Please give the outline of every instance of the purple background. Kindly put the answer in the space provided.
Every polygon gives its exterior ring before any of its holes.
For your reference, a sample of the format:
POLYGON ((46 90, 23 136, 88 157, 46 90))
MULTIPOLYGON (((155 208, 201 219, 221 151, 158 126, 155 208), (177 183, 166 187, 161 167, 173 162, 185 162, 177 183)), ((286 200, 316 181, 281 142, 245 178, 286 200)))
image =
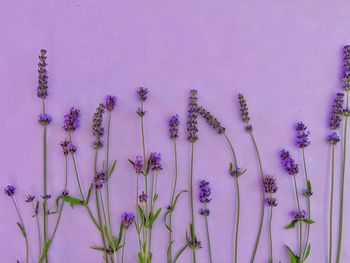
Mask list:
MULTIPOLYGON (((180 114, 182 123, 179 144, 180 177, 179 190, 188 188, 189 166, 189 145, 185 139, 185 118, 188 93, 191 88, 199 89, 199 102, 216 115, 224 124, 237 149, 239 161, 249 171, 240 179, 242 198, 242 222, 240 231, 239 256, 240 262, 248 262, 256 236, 260 206, 260 190, 258 169, 252 145, 240 119, 235 95, 240 91, 246 94, 266 173, 276 175, 279 184, 278 199, 280 204, 275 211, 274 226, 275 260, 288 261, 284 243, 296 248, 296 231, 282 229, 290 221, 289 214, 295 205, 291 178, 280 169, 278 152, 282 146, 290 148, 299 163, 301 158, 293 143, 293 124, 302 119, 312 131, 312 144, 306 151, 315 194, 312 200, 314 224, 311 234, 312 252, 309 262, 326 262, 328 240, 329 148, 325 140, 330 105, 335 92, 341 90, 341 46, 349 42, 349 1, 264 1, 77 1, 3 1, 0 10, 0 103, 1 189, 10 183, 19 187, 17 196, 24 214, 31 241, 33 262, 37 255, 35 248, 37 239, 35 224, 28 205, 22 202, 28 192, 40 195, 42 184, 42 146, 41 127, 36 123, 41 105, 35 94, 37 78, 37 56, 41 48, 48 49, 49 90, 48 111, 54 118, 48 133, 49 192, 53 194, 61 193, 63 183, 64 161, 58 142, 63 139, 62 116, 72 104, 82 110, 82 126, 74 135, 79 147, 78 154, 79 169, 86 189, 92 177, 92 159, 90 121, 96 106, 109 93, 115 94, 119 99, 117 114, 113 114, 111 157, 119 161, 117 173, 112 180, 113 220, 116 226, 123 210, 134 211, 135 177, 127 159, 141 153, 140 127, 135 111, 138 106, 135 94, 136 88, 141 85, 150 88, 150 95, 146 105, 146 135, 148 151, 161 151, 164 159, 164 169, 159 178, 160 204, 163 208, 168 204, 173 172, 173 160, 171 144, 167 131, 167 117, 176 112, 180 114)), ((227 172, 230 153, 224 140, 200 121, 200 139, 196 145, 195 180, 208 179, 213 183, 210 223, 215 262, 232 262, 233 246, 234 182, 227 172)), ((66 206, 60 228, 50 253, 51 262, 102 262, 100 254, 90 249, 90 245, 99 244, 100 238, 84 210, 78 207, 73 210, 66 206)), ((15 223, 16 215, 10 200, 3 195, 0 199, 0 256, 2 262, 13 262, 24 257, 24 243, 15 223)), ((183 244, 185 231, 189 222, 189 204, 187 195, 181 199, 175 213, 176 248, 183 244)), ((155 263, 165 262, 167 235, 163 222, 159 220, 154 229, 155 263)), ((137 243, 134 229, 129 232, 126 262, 136 262, 137 243)), ((268 262, 268 231, 264 226, 257 262, 268 262)), ((343 260, 350 260, 350 252, 346 251, 350 244, 348 219, 344 228, 343 260)), ((69 190, 71 194, 78 195, 73 172, 70 166, 69 190)), ((205 241, 203 218, 197 216, 199 239, 205 241)), ((199 262, 208 262, 206 247, 198 252, 199 262)), ((179 262, 191 262, 189 250, 179 262)), ((335 213, 338 214, 339 195, 337 191, 335 213)), ((345 218, 350 219, 349 209, 346 205, 345 218)), ((336 235, 339 221, 335 219, 334 230, 336 235)), ((339 182, 338 162, 336 190, 339 182)), ((300 173, 299 183, 305 178, 300 173)))

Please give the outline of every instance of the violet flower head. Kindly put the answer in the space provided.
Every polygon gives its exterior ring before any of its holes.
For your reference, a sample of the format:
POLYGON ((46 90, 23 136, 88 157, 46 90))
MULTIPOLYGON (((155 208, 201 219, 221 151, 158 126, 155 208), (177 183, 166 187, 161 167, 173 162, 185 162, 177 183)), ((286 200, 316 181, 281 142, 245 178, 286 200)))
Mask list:
POLYGON ((80 110, 76 109, 75 107, 71 107, 69 111, 65 116, 64 114, 64 123, 63 127, 65 131, 70 132, 72 132, 79 128, 80 124, 80 110))
POLYGON ((14 186, 10 185, 8 185, 4 190, 5 194, 9 196, 9 197, 13 197, 15 193, 16 189, 14 186))
POLYGON ((26 200, 25 198, 25 202, 29 203, 34 201, 35 197, 34 195, 27 195, 26 200))
POLYGON ((202 208, 204 209, 200 209, 200 214, 204 216, 209 216, 210 214, 210 210, 206 208, 202 208))
POLYGON ((133 164, 136 174, 141 174, 143 169, 143 160, 142 156, 138 156, 140 155, 136 156, 134 163, 134 166, 133 164))
POLYGON ((188 134, 187 139, 192 143, 196 142, 198 139, 197 117, 197 100, 198 102, 197 94, 197 90, 191 90, 190 94, 189 107, 188 113, 187 128, 188 134))
POLYGON ((295 175, 298 174, 299 170, 299 169, 298 165, 297 165, 292 157, 291 158, 290 152, 284 149, 280 151, 280 156, 282 163, 282 164, 284 168, 287 172, 287 173, 291 175, 295 175))
POLYGON ((238 95, 239 105, 240 105, 241 117, 242 121, 246 123, 247 124, 249 124, 250 120, 247 104, 246 100, 243 94, 239 93, 238 95))
POLYGON ((139 203, 144 204, 147 202, 148 196, 148 194, 147 196, 143 190, 142 192, 139 196, 138 199, 139 197, 139 203))
POLYGON ((46 67, 47 65, 46 61, 47 57, 47 51, 44 49, 43 48, 40 52, 39 58, 38 69, 38 79, 37 96, 42 99, 44 100, 47 98, 48 94, 48 75, 46 67))
POLYGON ((68 152, 72 154, 74 154, 77 150, 77 148, 74 144, 70 143, 68 145, 68 152))
POLYGON ((212 200, 210 198, 211 192, 210 183, 208 181, 202 180, 201 179, 199 186, 200 191, 199 195, 199 199, 201 203, 208 203, 212 200))
POLYGON ((176 114, 177 115, 173 115, 169 120, 169 129, 170 137, 171 139, 175 139, 178 138, 179 122, 179 116, 176 114))
POLYGON ((105 100, 105 107, 108 112, 109 112, 113 111, 116 105, 117 99, 115 96, 109 95, 108 95, 105 100))
POLYGON ((131 213, 124 212, 121 217, 121 221, 122 225, 125 229, 128 229, 133 222, 134 222, 135 218, 135 216, 131 213))
POLYGON ((197 109, 197 113, 203 117, 209 125, 213 127, 219 134, 223 134, 225 133, 225 129, 219 121, 208 111, 201 106, 198 106, 197 109))
POLYGON ((295 220, 299 221, 305 219, 307 215, 307 212, 304 210, 300 210, 302 211, 295 211, 291 212, 291 217, 295 220))
POLYGON ((103 137, 104 133, 104 127, 102 126, 103 120, 103 115, 105 111, 105 105, 101 103, 97 108, 93 116, 92 125, 92 129, 95 140, 93 144, 95 149, 99 149, 103 147, 103 141, 100 139, 103 137))
POLYGON ((48 114, 40 114, 39 117, 38 122, 43 126, 47 126, 52 121, 52 117, 48 114))
POLYGON ((146 101, 148 93, 148 89, 146 88, 140 87, 137 91, 138 97, 141 102, 142 102, 146 101))
POLYGON ((266 200, 266 204, 271 207, 273 207, 277 206, 278 202, 277 204, 277 199, 273 197, 267 197, 266 200))
POLYGON ((95 176, 93 178, 93 183, 95 186, 96 190, 98 190, 102 189, 103 186, 106 181, 106 173, 103 171, 99 171, 101 172, 97 172, 95 176))
POLYGON ((337 93, 332 108, 330 119, 329 123, 330 129, 335 130, 339 128, 341 123, 342 118, 342 114, 344 105, 344 94, 342 93, 337 93))
POLYGON ((47 200, 51 198, 51 195, 50 194, 46 194, 41 197, 45 200, 47 200))
POLYGON ((61 141, 59 145, 62 147, 63 153, 66 157, 67 156, 69 152, 69 148, 68 147, 70 143, 70 141, 68 140, 63 140, 65 141, 61 141))
POLYGON ((63 190, 65 191, 62 191, 61 195, 62 197, 66 197, 69 196, 69 192, 67 190, 63 190))
POLYGON ((311 144, 310 143, 309 137, 310 133, 308 130, 306 125, 302 122, 298 122, 296 126, 296 138, 297 138, 296 142, 296 146, 300 148, 304 148, 311 144))
POLYGON ((332 145, 336 145, 340 140, 340 139, 337 133, 336 132, 332 132, 328 137, 328 142, 332 145))
POLYGON ((277 192, 278 188, 277 186, 275 177, 271 176, 265 176, 263 180, 263 188, 265 193, 268 193, 272 194, 277 192))
POLYGON ((159 171, 163 169, 161 163, 161 154, 159 153, 153 152, 152 154, 151 152, 151 156, 150 169, 153 171, 159 171))
POLYGON ((347 92, 350 91, 350 47, 349 45, 345 45, 343 49, 343 70, 343 87, 347 92))

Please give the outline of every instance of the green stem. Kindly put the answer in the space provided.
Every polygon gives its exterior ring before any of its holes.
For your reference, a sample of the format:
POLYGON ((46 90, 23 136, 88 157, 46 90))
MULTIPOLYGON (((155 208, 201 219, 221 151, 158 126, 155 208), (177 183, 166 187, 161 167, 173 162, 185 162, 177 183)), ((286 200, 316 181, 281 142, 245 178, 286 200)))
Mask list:
POLYGON ((106 212, 105 208, 102 195, 101 190, 99 193, 100 197, 102 212, 103 217, 105 225, 107 226, 108 221, 107 220, 106 214, 105 210, 106 212))
POLYGON ((123 238, 123 243, 122 252, 122 256, 121 263, 124 263, 124 254, 126 242, 126 239, 127 231, 125 230, 123 238))
POLYGON ((108 260, 107 248, 105 238, 103 232, 102 221, 101 216, 100 205, 98 191, 99 190, 95 189, 96 197, 96 204, 98 215, 99 227, 100 225, 101 230, 102 231, 100 231, 103 244, 104 249, 105 261, 106 263, 110 262, 108 260))
MULTIPOLYGON (((106 149, 106 172, 108 176, 109 174, 109 155, 110 137, 110 130, 111 116, 111 112, 108 112, 108 121, 107 130, 106 149)), ((109 232, 112 234, 111 214, 110 209, 110 205, 109 186, 109 179, 108 177, 106 184, 106 196, 107 206, 108 222, 109 232)))
POLYGON ((273 247, 272 230, 272 224, 273 212, 273 208, 271 205, 270 209, 270 213, 269 228, 269 233, 270 249, 270 259, 269 263, 273 263, 273 247))
MULTIPOLYGON (((264 221, 265 213, 265 193, 266 192, 262 191, 262 192, 261 213, 260 218, 259 228, 258 233, 255 244, 253 252, 251 259, 251 263, 253 263, 254 262, 258 247, 261 235, 263 225, 264 221)), ((253 132, 249 132, 250 136, 254 146, 258 161, 261 179, 261 182, 263 182, 264 178, 264 174, 263 170, 262 163, 258 147, 256 141, 254 137, 253 132)))
POLYGON ((235 246, 235 251, 234 262, 237 263, 238 255, 238 240, 239 232, 240 214, 240 191, 239 186, 238 179, 239 178, 235 177, 236 186, 237 194, 237 218, 236 223, 235 246))
POLYGON ((25 231, 25 236, 24 234, 26 249, 26 263, 29 263, 29 248, 27 234, 25 229, 24 222, 21 215, 20 211, 13 196, 12 195, 12 200, 14 204, 15 208, 19 218, 21 225, 25 231))
MULTIPOLYGON (((47 128, 48 127, 44 126, 43 137, 43 170, 44 196, 48 195, 47 194, 47 128)), ((48 225, 47 210, 47 201, 48 200, 44 199, 43 204, 43 224, 44 240, 44 244, 46 244, 48 236, 47 229, 48 225)), ((48 263, 48 255, 46 254, 45 258, 45 262, 48 263)), ((43 100, 43 111, 45 114, 45 104, 43 100)))
MULTIPOLYGON (((173 139, 174 158, 175 173, 175 177, 172 191, 171 198, 171 207, 173 206, 175 195, 176 190, 177 186, 178 176, 178 164, 177 153, 176 138, 173 139)), ((169 258, 172 262, 172 248, 173 236, 173 232, 174 231, 169 231, 169 258)), ((172 230, 172 212, 170 212, 169 217, 169 226, 171 230, 172 230)))
POLYGON ((333 240, 333 208, 334 190, 334 173, 335 167, 334 169, 335 161, 335 148, 334 144, 332 144, 331 153, 332 164, 331 165, 331 184, 330 203, 330 212, 329 217, 330 215, 329 224, 329 239, 330 237, 329 244, 329 263, 333 262, 332 261, 333 245, 332 238, 333 240))
MULTIPOLYGON (((41 256, 42 247, 41 243, 42 243, 41 237, 40 224, 37 213, 35 216, 37 225, 38 235, 38 240, 39 256, 39 260, 41 256)), ((36 209, 32 201, 32 207, 34 212, 36 213, 36 209)))
MULTIPOLYGON (((341 250, 343 231, 343 219, 344 201, 345 185, 345 181, 346 161, 346 156, 347 136, 348 116, 345 116, 344 132, 343 149, 343 161, 342 166, 341 185, 341 189, 340 206, 339 227, 338 243, 337 254, 337 258, 336 262, 338 263, 340 262, 341 254, 341 250)), ((349 103, 349 93, 347 90, 346 97, 346 109, 348 109, 349 103)))
MULTIPOLYGON (((195 234, 195 222, 194 207, 194 203, 193 184, 193 175, 194 157, 194 142, 192 142, 191 145, 191 153, 190 172, 190 197, 191 213, 192 235, 191 234, 192 241, 194 241, 196 237, 195 234)), ((196 253, 195 248, 192 248, 193 263, 196 263, 196 253)))
MULTIPOLYGON (((298 211, 302 211, 301 210, 299 199, 297 185, 295 175, 293 175, 294 187, 297 203, 298 209, 298 211)), ((300 223, 299 232, 299 254, 301 259, 302 253, 302 221, 298 222, 300 223)))
MULTIPOLYGON (((206 232, 207 236, 208 248, 209 252, 210 262, 211 263, 213 262, 212 257, 212 252, 211 247, 210 236, 209 227, 208 220, 208 216, 205 215, 204 218, 205 216, 206 232)), ((205 205, 205 210, 206 208, 206 203, 205 205)))

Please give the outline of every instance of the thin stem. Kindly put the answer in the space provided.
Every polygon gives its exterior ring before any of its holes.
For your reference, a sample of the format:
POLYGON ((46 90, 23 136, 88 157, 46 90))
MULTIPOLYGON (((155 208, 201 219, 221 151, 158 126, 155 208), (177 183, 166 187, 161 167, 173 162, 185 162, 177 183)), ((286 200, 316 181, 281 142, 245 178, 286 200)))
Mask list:
MULTIPOLYGON (((209 227, 208 220, 208 216, 205 215, 204 218, 205 216, 206 232, 207 236, 208 248, 209 252, 210 262, 211 263, 213 262, 212 257, 212 252, 211 247, 210 236, 209 227)), ((206 210, 206 204, 204 205, 205 207, 206 210)))
MULTIPOLYGON (((193 184, 193 175, 194 157, 194 144, 192 141, 191 146, 191 153, 190 172, 190 196, 191 214, 192 233, 191 237, 193 242, 195 239, 195 222, 194 207, 194 203, 193 184)), ((193 263, 196 263, 196 252, 194 248, 192 248, 193 263)))
MULTIPOLYGON (((39 259, 41 256, 42 247, 41 242, 42 242, 41 237, 40 224, 37 213, 35 216, 37 225, 38 235, 38 241, 39 255, 39 259)), ((34 212, 36 213, 36 209, 32 201, 32 207, 34 212)))
POLYGON ((123 243, 122 252, 122 256, 121 263, 124 263, 124 254, 126 242, 126 239, 127 231, 125 230, 123 238, 123 243))
POLYGON ((332 256, 333 250, 332 252, 333 246, 333 240, 332 242, 333 236, 333 208, 334 190, 334 173, 335 167, 334 169, 335 161, 335 148, 334 144, 332 144, 331 153, 332 164, 331 165, 331 184, 330 203, 330 212, 329 217, 330 215, 329 224, 329 239, 330 237, 329 244, 329 263, 333 262, 332 261, 332 256))
POLYGON ((237 263, 238 253, 238 240, 239 232, 240 214, 240 191, 239 186, 238 179, 239 178, 235 177, 236 186, 237 194, 237 218, 236 223, 235 246, 235 251, 234 262, 237 263))
MULTIPOLYGON (((110 130, 111 116, 111 112, 108 112, 108 121, 107 130, 106 149, 106 172, 108 176, 109 174, 109 155, 110 137, 110 130)), ((106 182, 106 194, 107 208, 108 220, 109 232, 112 233, 111 215, 110 210, 110 205, 109 186, 109 177, 106 182)))
POLYGON ((106 212, 105 208, 102 195, 101 191, 99 191, 100 199, 101 203, 102 213, 105 224, 106 226, 108 222, 107 219, 106 214, 105 210, 106 212))
MULTIPOLYGON (((44 126, 43 135, 43 178, 44 196, 48 195, 47 194, 47 128, 48 127, 44 126)), ((44 240, 44 244, 48 243, 47 242, 48 235, 47 230, 48 225, 47 210, 47 201, 48 200, 44 199, 43 204, 43 224, 44 240)), ((48 255, 46 254, 45 258, 45 262, 48 263, 48 255)), ((43 99, 43 111, 45 114, 45 104, 43 99)))
MULTIPOLYGON (((258 247, 261 235, 263 225, 264 221, 265 213, 265 193, 266 192, 262 191, 261 211, 260 219, 259 228, 255 244, 251 260, 251 263, 253 263, 254 262, 258 247)), ((258 161, 261 179, 261 183, 262 182, 264 178, 264 174, 263 170, 262 163, 258 147, 256 141, 254 137, 253 132, 249 132, 250 136, 254 146, 258 161)))
MULTIPOLYGON (((299 232, 299 254, 301 259, 302 253, 302 221, 298 222, 300 223, 299 232)), ((297 202, 298 210, 299 211, 301 211, 300 203, 299 201, 297 185, 295 175, 293 177, 294 184, 294 188, 297 202)))
MULTIPOLYGON (((175 175, 175 177, 172 191, 171 198, 171 207, 173 206, 175 195, 177 185, 178 177, 178 166, 177 151, 176 140, 174 137, 173 141, 174 157, 175 175)), ((171 231, 169 231, 169 245, 170 243, 169 250, 169 258, 172 262, 172 244, 173 240, 172 221, 172 210, 169 215, 169 229, 170 227, 171 231)))
POLYGON ((105 238, 103 232, 102 221, 101 216, 100 205, 98 191, 99 190, 95 189, 96 197, 96 204, 98 215, 99 227, 100 225, 101 230, 102 231, 100 231, 103 244, 104 250, 105 260, 107 263, 109 262, 108 259, 107 248, 105 238))
MULTIPOLYGON (((344 203, 345 183, 346 160, 346 158, 347 135, 348 117, 349 116, 345 116, 344 132, 343 149, 343 160, 342 167, 341 184, 341 188, 340 207, 339 226, 338 243, 337 254, 337 258, 336 262, 338 263, 340 262, 341 254, 341 250, 343 231, 343 217, 344 203)), ((346 97, 346 109, 348 109, 349 103, 349 93, 347 90, 346 97)))
POLYGON ((25 229, 24 222, 21 215, 20 211, 13 196, 12 195, 12 200, 14 204, 15 208, 19 218, 21 225, 23 228, 25 232, 24 239, 25 237, 26 253, 26 263, 29 263, 29 248, 27 234, 25 229))
POLYGON ((269 233, 270 249, 270 259, 269 263, 273 263, 273 247, 272 230, 272 224, 273 212, 273 208, 271 205, 270 209, 270 213, 269 228, 269 233))
MULTIPOLYGON (((306 161, 304 148, 302 148, 302 155, 304 171, 305 176, 306 184, 307 185, 309 181, 308 176, 307 170, 307 166, 306 161)), ((304 253, 302 258, 304 258, 305 254, 307 250, 308 242, 309 244, 310 230, 310 224, 307 224, 306 229, 306 240, 304 248, 304 253)), ((311 219, 311 205, 310 196, 307 196, 307 202, 308 214, 308 218, 311 219)))

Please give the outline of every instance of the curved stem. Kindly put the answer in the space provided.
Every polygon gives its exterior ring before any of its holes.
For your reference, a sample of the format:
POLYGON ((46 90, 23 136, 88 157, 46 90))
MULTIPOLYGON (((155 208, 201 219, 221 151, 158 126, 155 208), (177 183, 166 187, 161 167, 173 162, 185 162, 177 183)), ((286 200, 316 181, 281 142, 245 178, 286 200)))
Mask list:
POLYGON ((24 222, 19 209, 13 196, 12 195, 12 200, 13 202, 18 216, 22 227, 23 227, 25 234, 26 235, 23 235, 25 239, 26 251, 26 263, 29 263, 29 248, 27 234, 25 229, 24 222))
MULTIPOLYGON (((307 170, 307 168, 305 154, 304 148, 302 148, 302 155, 304 171, 305 176, 306 184, 307 185, 309 181, 307 170)), ((308 242, 309 244, 310 230, 310 224, 307 224, 306 229, 306 240, 304 248, 304 253, 302 257, 302 260, 305 256, 305 254, 307 250, 308 242)), ((310 220, 311 218, 311 205, 310 196, 308 196, 307 199, 308 217, 310 220)))
MULTIPOLYGON (((251 259, 251 263, 253 263, 254 262, 258 247, 261 235, 263 225, 264 221, 265 213, 265 193, 266 192, 262 191, 262 195, 261 210, 260 220, 258 232, 254 248, 253 253, 251 259)), ((262 168, 262 163, 258 147, 256 141, 254 137, 253 132, 249 132, 250 136, 254 146, 258 161, 261 179, 261 182, 263 182, 264 177, 263 166, 262 168)))
MULTIPOLYGON (((338 243, 337 254, 337 258, 336 262, 338 263, 340 262, 341 254, 341 250, 343 231, 343 218, 344 202, 345 182, 346 161, 346 156, 347 136, 348 116, 345 116, 344 132, 343 147, 343 161, 342 165, 341 184, 341 190, 340 205, 339 226, 338 243)), ((349 92, 347 92, 346 95, 347 96, 346 103, 346 109, 348 109, 349 103, 349 92)))
POLYGON ((273 247, 272 230, 272 224, 273 212, 273 208, 271 205, 270 209, 270 213, 269 228, 269 233, 270 249, 270 259, 269 263, 273 263, 273 247))
POLYGON ((329 261, 327 262, 331 263, 332 261, 332 256, 333 250, 332 252, 333 246, 333 240, 332 242, 333 236, 333 209, 334 189, 334 175, 335 153, 335 148, 334 144, 332 144, 331 149, 331 186, 330 201, 329 228, 329 256, 329 261))
MULTIPOLYGON (((205 216, 206 232, 207 236, 208 248, 209 252, 210 262, 211 263, 213 262, 212 257, 212 252, 211 247, 210 236, 209 227, 208 220, 208 216, 205 215, 204 218, 205 216)), ((206 210, 206 204, 204 205, 205 207, 206 210)))

